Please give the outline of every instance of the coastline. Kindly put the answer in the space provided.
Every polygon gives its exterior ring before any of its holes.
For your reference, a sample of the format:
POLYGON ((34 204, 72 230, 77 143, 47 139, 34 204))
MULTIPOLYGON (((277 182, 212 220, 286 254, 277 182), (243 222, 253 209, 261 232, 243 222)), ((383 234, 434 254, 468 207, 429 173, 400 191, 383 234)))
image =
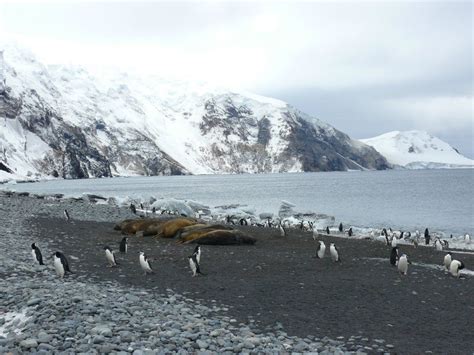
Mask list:
MULTIPOLYGON (((444 253, 430 248, 415 248, 407 245, 400 245, 401 251, 408 254, 412 262, 407 276, 400 276, 388 261, 389 250, 384 243, 328 236, 319 236, 327 244, 335 241, 341 253, 342 263, 334 264, 327 255, 323 260, 314 259, 316 244, 309 232, 291 229, 287 237, 281 238, 277 229, 250 227, 237 227, 258 238, 255 246, 203 246, 202 269, 206 276, 191 278, 186 258, 195 246, 177 245, 174 240, 156 240, 152 238, 131 237, 129 254, 117 254, 119 268, 107 268, 102 246, 107 244, 116 249, 122 236, 112 228, 116 221, 130 217, 129 209, 105 205, 96 205, 81 201, 55 199, 47 200, 15 195, 10 197, 0 196, 3 219, 9 220, 1 232, 3 266, 0 270, 6 284, 23 278, 23 293, 34 280, 70 288, 78 282, 87 294, 89 288, 100 293, 117 288, 124 292, 145 292, 146 298, 133 303, 132 307, 153 307, 169 297, 181 299, 196 311, 195 304, 206 307, 205 314, 211 324, 217 318, 221 325, 230 326, 244 344, 246 338, 259 337, 282 341, 271 346, 263 341, 248 348, 232 343, 220 345, 211 336, 203 334, 205 349, 213 351, 315 351, 332 353, 338 351, 417 353, 429 351, 436 353, 473 353, 472 340, 467 338, 465 327, 474 309, 474 277, 455 279, 434 267, 441 264, 444 253), (33 239, 46 251, 62 250, 68 257, 74 273, 60 283, 50 266, 39 272, 32 266, 28 246, 33 239), (137 261, 139 249, 156 258, 154 264, 155 274, 144 278, 137 261), (24 264, 12 274, 12 257, 20 258, 24 264), (70 213, 73 221, 66 223, 61 217, 65 207, 70 213), (438 324, 440 320, 447 322, 440 337, 438 324), (7 254, 12 242, 19 252, 7 254), (154 304, 148 295, 158 298, 154 304), (254 335, 240 336, 246 332, 254 335)), ((474 254, 463 254, 462 258, 469 269, 474 264, 474 254)), ((21 308, 21 304, 2 304, 2 312, 21 308)), ((150 344, 132 345, 128 344, 124 349, 153 348, 150 344)), ((168 349, 158 333, 155 348, 168 349)), ((188 350, 196 351, 197 338, 193 340, 188 350)), ((94 344, 91 337, 91 349, 99 349, 104 343, 94 344)), ((0 336, 0 346, 20 343, 2 341, 0 336)), ((38 334, 38 326, 24 331, 38 334)), ((33 297, 39 290, 28 290, 33 297)), ((80 346, 70 340, 71 346, 80 346)), ((131 320, 124 316, 123 323, 131 320)), ((110 325, 114 337, 115 328, 110 325)))

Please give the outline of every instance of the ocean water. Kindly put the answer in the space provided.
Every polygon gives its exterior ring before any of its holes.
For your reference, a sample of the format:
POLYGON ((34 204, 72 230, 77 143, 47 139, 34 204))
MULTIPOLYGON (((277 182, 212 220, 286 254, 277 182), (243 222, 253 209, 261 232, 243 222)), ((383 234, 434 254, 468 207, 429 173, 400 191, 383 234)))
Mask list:
POLYGON ((214 175, 118 178, 50 181, 44 182, 0 185, 0 189, 8 189, 38 193, 63 193, 69 196, 80 196, 84 193, 92 193, 107 196, 146 198, 150 196, 194 200, 213 206, 238 203, 255 207, 258 212, 277 212, 282 199, 296 204, 295 211, 311 211, 333 215, 337 222, 362 227, 389 227, 407 230, 423 229, 427 227, 431 230, 460 235, 466 233, 474 234, 474 169, 461 169, 459 170, 408 170, 345 172, 304 173, 245 175, 214 175))

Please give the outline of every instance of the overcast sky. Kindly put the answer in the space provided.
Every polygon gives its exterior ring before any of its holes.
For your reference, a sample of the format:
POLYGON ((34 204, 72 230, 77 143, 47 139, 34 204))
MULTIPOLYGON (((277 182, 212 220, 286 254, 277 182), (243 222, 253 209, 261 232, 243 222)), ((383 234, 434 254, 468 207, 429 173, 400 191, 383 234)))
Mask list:
POLYGON ((282 99, 308 113, 316 116, 355 138, 367 138, 392 130, 423 129, 447 141, 467 156, 474 158, 473 131, 473 6, 471 2, 446 1, 440 2, 425 1, 333 2, 230 2, 226 1, 150 2, 85 2, 27 3, 13 1, 0 4, 0 38, 13 38, 30 48, 43 62, 78 64, 96 70, 115 67, 129 72, 150 73, 193 80, 204 80, 226 87, 246 90, 282 99))

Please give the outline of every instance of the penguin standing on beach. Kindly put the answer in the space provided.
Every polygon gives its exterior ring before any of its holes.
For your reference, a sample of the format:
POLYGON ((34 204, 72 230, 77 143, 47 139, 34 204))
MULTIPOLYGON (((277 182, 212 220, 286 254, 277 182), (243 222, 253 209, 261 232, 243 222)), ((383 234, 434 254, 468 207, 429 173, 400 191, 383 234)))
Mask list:
POLYGON ((470 244, 470 235, 466 233, 464 237, 464 239, 466 243, 466 244, 470 244))
POLYGON ((407 275, 408 265, 409 262, 406 254, 402 254, 399 259, 398 261, 398 265, 397 266, 400 273, 404 275, 407 275))
POLYGON ((139 259, 140 265, 142 269, 145 273, 145 277, 148 273, 153 273, 153 271, 151 267, 150 261, 147 257, 144 252, 140 252, 139 255, 139 259))
POLYGON ((429 231, 427 227, 424 232, 425 244, 425 245, 429 245, 429 244, 431 237, 429 233, 429 231))
POLYGON ((394 266, 396 266, 399 258, 398 247, 392 247, 391 253, 390 256, 390 264, 394 266))
POLYGON ((189 264, 192 271, 192 276, 194 277, 200 275, 201 275, 200 267, 199 263, 197 259, 197 254, 195 254, 193 253, 192 255, 188 257, 189 260, 189 264))
POLYGON ((441 251, 443 250, 443 246, 439 238, 437 238, 434 243, 435 248, 437 251, 441 251))
POLYGON ((34 261, 38 263, 40 265, 44 265, 43 260, 42 254, 40 250, 36 245, 37 244, 33 243, 31 245, 32 250, 31 251, 34 261))
POLYGON ((339 225, 338 229, 341 234, 343 231, 343 226, 342 221, 339 225))
POLYGON ((341 261, 338 250, 334 243, 330 243, 330 251, 331 257, 334 262, 341 262, 341 261))
POLYGON ((71 273, 67 259, 63 253, 59 252, 55 252, 53 255, 54 265, 57 275, 61 278, 63 278, 66 272, 71 273))
POLYGON ((199 245, 197 245, 194 250, 192 255, 195 255, 196 257, 197 263, 200 264, 201 254, 201 246, 199 245))
POLYGON ((326 230, 326 234, 329 235, 330 233, 329 227, 327 225, 326 230))
POLYGON ((397 247, 398 243, 398 239, 396 235, 394 234, 392 238, 391 243, 392 248, 393 248, 397 247))
POLYGON ((70 216, 67 210, 68 209, 64 209, 64 216, 66 220, 66 221, 70 221, 70 216))
POLYGON ((459 278, 460 277, 460 273, 459 271, 465 267, 463 262, 458 260, 452 260, 449 268, 449 272, 450 272, 452 276, 459 278))
POLYGON ((120 243, 119 247, 119 251, 123 253, 127 253, 128 249, 128 245, 127 240, 128 242, 128 237, 123 237, 120 243))
POLYGON ((444 264, 446 271, 449 271, 450 265, 452 261, 452 255, 449 251, 445 256, 443 260, 443 264, 444 264))
POLYGON ((133 214, 136 214, 137 212, 136 207, 132 202, 130 205, 130 209, 133 214))
POLYGON ((281 223, 280 221, 279 225, 280 235, 282 237, 286 237, 287 233, 286 230, 281 223))
POLYGON ((117 263, 115 257, 114 252, 110 247, 106 246, 104 248, 107 261, 109 262, 109 267, 113 267, 117 266, 117 263))
POLYGON ((351 226, 348 231, 348 236, 351 237, 353 236, 353 231, 351 226))
POLYGON ((319 244, 317 248, 316 253, 317 258, 322 259, 324 256, 326 248, 325 243, 323 241, 319 241, 319 244))

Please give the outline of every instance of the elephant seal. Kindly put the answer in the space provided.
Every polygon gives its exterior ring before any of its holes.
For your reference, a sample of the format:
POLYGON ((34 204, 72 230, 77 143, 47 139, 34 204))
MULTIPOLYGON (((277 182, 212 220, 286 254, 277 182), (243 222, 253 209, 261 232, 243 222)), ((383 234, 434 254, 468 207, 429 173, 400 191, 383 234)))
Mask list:
POLYGON ((166 238, 173 238, 176 234, 179 229, 189 226, 194 225, 198 223, 196 219, 192 218, 174 218, 174 219, 167 221, 159 226, 159 229, 156 235, 157 237, 166 238))
POLYGON ((255 244, 256 238, 250 236, 240 231, 236 230, 214 230, 203 234, 198 237, 184 243, 194 243, 210 245, 222 245, 255 244))

